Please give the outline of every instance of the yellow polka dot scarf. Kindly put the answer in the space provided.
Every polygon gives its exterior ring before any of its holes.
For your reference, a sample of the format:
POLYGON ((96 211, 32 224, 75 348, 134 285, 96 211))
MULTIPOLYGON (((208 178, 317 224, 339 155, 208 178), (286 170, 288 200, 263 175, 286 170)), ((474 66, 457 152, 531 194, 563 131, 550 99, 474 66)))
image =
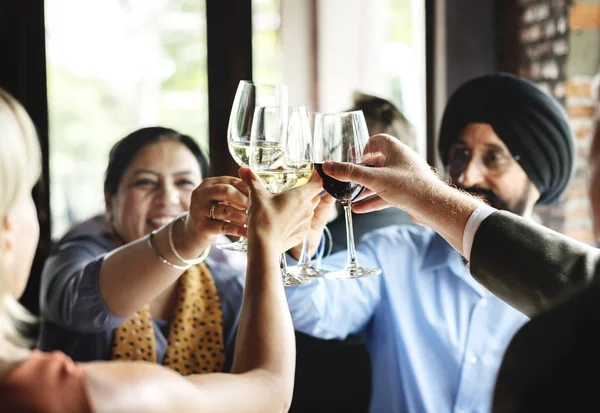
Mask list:
MULTIPOLYGON (((225 357, 222 326, 222 312, 216 286, 212 275, 204 263, 189 268, 178 280, 177 301, 175 316, 171 323, 167 340, 168 344, 162 364, 183 375, 198 374, 222 371, 225 357)), ((145 306, 115 330, 112 351, 112 360, 123 360, 157 362, 156 339, 149 307, 145 306)))

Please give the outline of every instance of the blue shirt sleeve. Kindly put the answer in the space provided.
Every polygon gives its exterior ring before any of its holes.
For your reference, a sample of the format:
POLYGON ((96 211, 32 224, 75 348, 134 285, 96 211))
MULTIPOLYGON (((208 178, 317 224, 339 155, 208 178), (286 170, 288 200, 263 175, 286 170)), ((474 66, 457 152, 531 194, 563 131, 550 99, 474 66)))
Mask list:
POLYGON ((42 274, 40 296, 40 309, 42 318, 67 329, 85 333, 94 333, 114 329, 126 321, 126 317, 120 317, 112 313, 107 307, 101 297, 98 284, 100 270, 105 254, 111 249, 106 244, 89 236, 67 242, 59 246, 46 262, 42 274))
MULTIPOLYGON (((307 286, 295 287, 286 287, 286 293, 295 329, 306 334, 325 339, 343 339, 352 334, 361 332, 368 323, 381 299, 381 293, 382 275, 358 279, 341 280, 317 279, 307 286)), ((368 240, 357 247, 358 262, 365 267, 377 267, 376 256, 368 240)), ((319 268, 327 270, 338 270, 344 267, 346 260, 346 251, 342 251, 323 259, 319 268)))
MULTIPOLYGON (((326 247, 326 238, 324 234, 321 237, 319 244, 315 253, 311 259, 316 262, 320 262, 325 255, 326 247)), ((299 262, 288 253, 285 254, 286 260, 286 264, 289 266, 293 266, 299 262)))

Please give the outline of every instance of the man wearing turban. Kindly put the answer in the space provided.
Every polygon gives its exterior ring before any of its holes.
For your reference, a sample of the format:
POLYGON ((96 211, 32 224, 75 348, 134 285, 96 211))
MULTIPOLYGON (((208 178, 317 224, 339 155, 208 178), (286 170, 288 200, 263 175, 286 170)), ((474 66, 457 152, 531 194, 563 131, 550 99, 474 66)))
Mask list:
POLYGON ((444 113, 439 138, 439 153, 453 183, 467 191, 485 198, 493 207, 506 210, 524 216, 530 215, 534 204, 549 204, 557 200, 570 179, 574 160, 574 149, 569 126, 562 108, 548 95, 531 82, 506 74, 499 74, 480 77, 466 83, 453 94, 444 113))
MULTIPOLYGON (((464 260, 441 236, 427 228, 414 226, 391 226, 367 234, 357 246, 358 260, 363 267, 382 268, 381 276, 343 281, 320 279, 307 286, 288 291, 289 301, 302 300, 307 312, 296 317, 294 323, 298 331, 325 338, 355 333, 362 334, 368 348, 371 362, 372 386, 370 413, 422 412, 489 412, 495 381, 505 350, 516 331, 527 321, 527 317, 493 295, 473 279, 464 260)), ((493 206, 529 217, 535 204, 547 204, 557 200, 565 188, 573 171, 573 140, 566 116, 557 101, 530 82, 508 74, 492 74, 471 80, 461 86, 449 99, 440 128, 439 151, 445 167, 453 183, 464 190, 483 198, 493 206)), ((343 250, 324 259, 320 267, 329 270, 342 269, 347 254, 343 250)), ((469 256, 471 245, 464 245, 465 256, 469 256)), ((467 226, 465 232, 475 230, 467 226)))

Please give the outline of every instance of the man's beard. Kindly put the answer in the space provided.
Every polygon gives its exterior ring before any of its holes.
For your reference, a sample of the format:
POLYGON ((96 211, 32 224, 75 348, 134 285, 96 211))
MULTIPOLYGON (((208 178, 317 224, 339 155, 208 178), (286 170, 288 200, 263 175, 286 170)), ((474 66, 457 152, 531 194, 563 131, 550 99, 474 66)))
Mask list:
POLYGON ((472 187, 466 187, 459 185, 458 188, 479 198, 480 198, 492 207, 501 210, 509 211, 522 217, 527 209, 528 187, 524 191, 514 205, 509 205, 509 203, 490 190, 484 189, 476 186, 472 187))

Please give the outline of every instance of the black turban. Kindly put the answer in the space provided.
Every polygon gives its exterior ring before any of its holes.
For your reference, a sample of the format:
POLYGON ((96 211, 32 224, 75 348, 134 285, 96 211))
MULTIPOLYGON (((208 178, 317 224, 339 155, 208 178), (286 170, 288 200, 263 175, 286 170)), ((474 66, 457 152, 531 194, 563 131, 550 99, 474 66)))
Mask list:
POLYGON ((565 112, 557 101, 533 83, 509 74, 502 73, 482 76, 468 81, 452 94, 445 109, 440 130, 439 151, 443 164, 447 166, 450 146, 456 141, 464 128, 471 123, 488 123, 504 143, 541 194, 538 203, 549 204, 557 200, 567 185, 574 169, 574 145, 571 131, 565 112))

